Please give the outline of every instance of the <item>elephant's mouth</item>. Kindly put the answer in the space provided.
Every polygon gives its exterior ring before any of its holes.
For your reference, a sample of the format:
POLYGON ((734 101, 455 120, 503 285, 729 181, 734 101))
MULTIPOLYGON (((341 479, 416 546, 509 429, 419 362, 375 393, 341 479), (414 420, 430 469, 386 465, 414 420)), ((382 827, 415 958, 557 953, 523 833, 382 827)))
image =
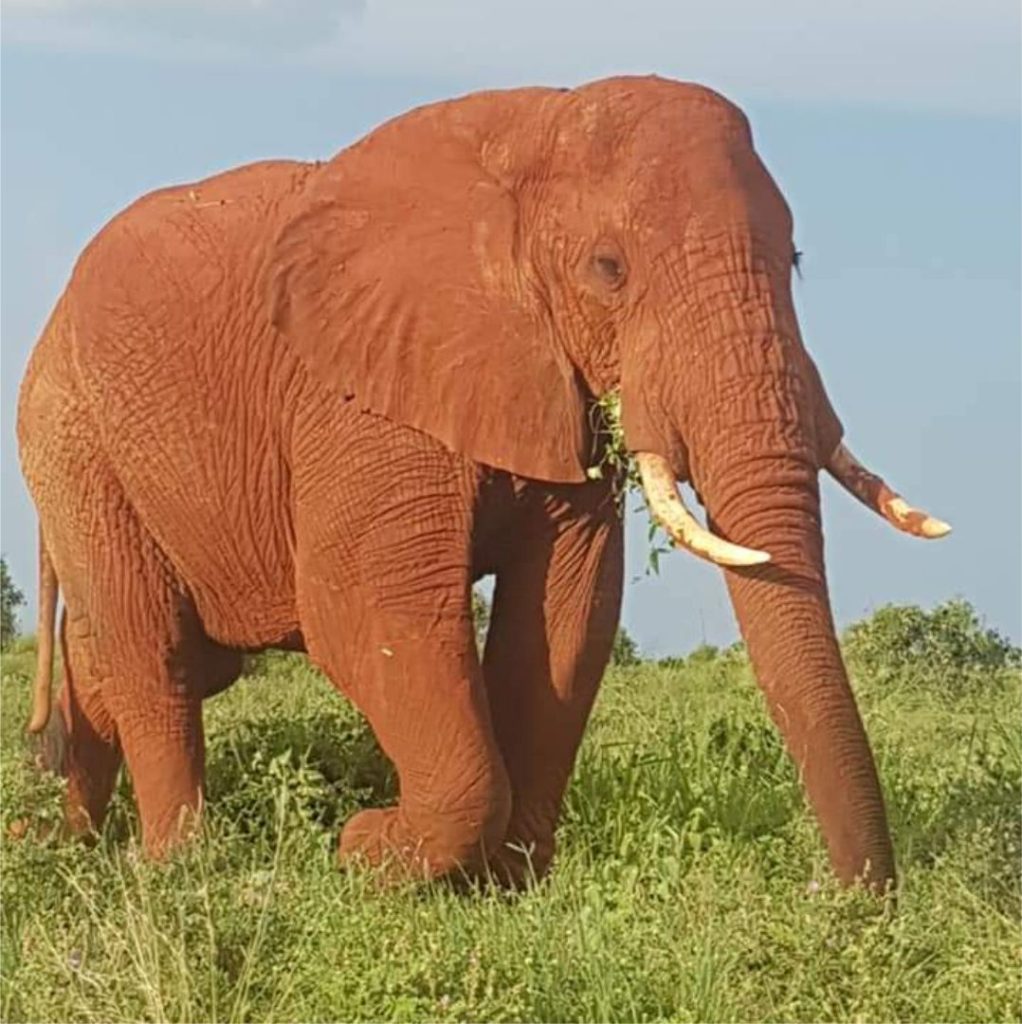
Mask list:
MULTIPOLYGON (((700 558, 721 566, 748 567, 767 563, 772 558, 769 552, 741 546, 724 539, 702 526, 685 505, 669 462, 662 456, 652 452, 637 452, 636 457, 645 497, 653 518, 668 534, 674 543, 700 558)), ((839 443, 824 467, 851 494, 898 529, 911 535, 936 540, 951 532, 950 525, 910 505, 878 476, 863 466, 843 443, 839 443)))

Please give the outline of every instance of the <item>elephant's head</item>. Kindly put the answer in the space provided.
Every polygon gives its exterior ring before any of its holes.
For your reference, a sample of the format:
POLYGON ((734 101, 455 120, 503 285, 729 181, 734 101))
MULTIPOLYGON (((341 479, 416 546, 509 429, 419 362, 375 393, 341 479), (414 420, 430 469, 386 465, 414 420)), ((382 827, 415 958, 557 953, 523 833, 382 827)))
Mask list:
POLYGON ((654 78, 604 80, 573 90, 530 89, 478 94, 414 111, 385 125, 316 171, 276 241, 268 262, 273 321, 292 339, 312 374, 361 406, 424 430, 459 452, 525 477, 564 482, 582 481, 595 458, 588 406, 593 397, 620 389, 625 438, 638 457, 650 507, 678 542, 722 565, 760 684, 803 776, 839 876, 883 886, 895 877, 893 859, 877 777, 836 641, 825 580, 817 474, 826 466, 854 492, 909 532, 938 536, 947 527, 913 510, 857 464, 841 443, 842 429, 799 334, 791 296, 792 220, 787 205, 753 148, 749 125, 739 109, 706 88, 654 78), (712 534, 682 507, 675 484, 689 479, 707 507, 712 534))

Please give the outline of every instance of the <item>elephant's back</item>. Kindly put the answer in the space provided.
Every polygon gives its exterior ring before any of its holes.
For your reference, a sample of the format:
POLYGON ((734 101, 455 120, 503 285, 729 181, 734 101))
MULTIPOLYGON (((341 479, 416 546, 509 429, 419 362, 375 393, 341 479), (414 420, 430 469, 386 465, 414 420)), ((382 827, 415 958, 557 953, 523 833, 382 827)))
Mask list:
POLYGON ((287 453, 287 402, 296 367, 270 323, 260 291, 261 261, 290 199, 301 189, 312 165, 281 162, 248 166, 199 182, 148 194, 112 220, 82 254, 66 293, 73 329, 73 365, 106 454, 131 503, 192 594, 209 634, 232 646, 259 646, 296 629, 287 453))
MULTIPOLYGON (((79 316, 75 350, 96 362, 109 353, 121 357, 140 339, 135 332, 91 329, 103 313, 131 313, 151 327, 160 325, 170 329, 195 318, 195 305, 203 302, 204 325, 212 328, 238 325, 242 309, 224 299, 244 299, 244 307, 256 313, 251 289, 256 283, 258 269, 291 202, 300 194, 317 165, 290 161, 270 161, 243 166, 200 181, 158 189, 140 197, 106 223, 83 250, 75 265, 65 296, 79 316)), ((145 337, 146 348, 158 347, 159 338, 145 337)))

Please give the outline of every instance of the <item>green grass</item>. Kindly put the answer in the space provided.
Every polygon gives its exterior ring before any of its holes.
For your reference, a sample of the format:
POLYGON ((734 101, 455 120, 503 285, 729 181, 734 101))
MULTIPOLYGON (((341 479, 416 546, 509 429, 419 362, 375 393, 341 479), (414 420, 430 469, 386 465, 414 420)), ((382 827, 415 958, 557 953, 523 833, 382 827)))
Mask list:
POLYGON ((137 826, 128 783, 122 781, 106 831, 97 848, 7 837, 7 825, 30 810, 43 817, 58 813, 59 783, 32 774, 23 743, 31 654, 5 657, 2 690, 3 871, 0 1012, 7 1021, 313 1021, 342 1020, 999 1021, 1020 1019, 1019 830, 1021 764, 1018 677, 1000 676, 954 700, 864 680, 858 686, 888 796, 902 879, 898 913, 882 913, 868 896, 835 888, 793 772, 743 665, 718 659, 676 668, 639 667, 610 672, 568 796, 554 873, 526 895, 458 894, 445 886, 378 893, 369 877, 337 871, 333 856, 339 824, 357 807, 390 801, 394 777, 356 713, 299 659, 276 656, 207 707, 209 799, 204 836, 168 866, 154 867, 138 857, 137 826))

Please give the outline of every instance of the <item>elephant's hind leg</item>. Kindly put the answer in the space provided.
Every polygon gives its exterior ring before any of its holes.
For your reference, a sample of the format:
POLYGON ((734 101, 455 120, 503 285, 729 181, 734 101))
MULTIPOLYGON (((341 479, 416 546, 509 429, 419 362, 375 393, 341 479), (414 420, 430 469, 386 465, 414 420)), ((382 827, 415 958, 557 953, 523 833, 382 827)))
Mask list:
POLYGON ((201 702, 207 691, 208 660, 212 654, 192 602, 170 572, 154 543, 140 532, 133 539, 129 532, 121 534, 120 570, 106 580, 105 609, 106 639, 105 650, 110 670, 106 697, 134 786, 146 853, 160 858, 191 833, 202 809, 205 757, 201 702))
POLYGON ((70 751, 70 778, 80 776, 81 808, 95 822, 102 792, 108 790, 110 753, 96 755, 99 741, 122 752, 133 781, 147 854, 160 857, 184 835, 201 809, 204 765, 201 701, 207 686, 205 659, 211 653, 192 601, 100 456, 80 471, 79 516, 51 523, 46 536, 51 540, 67 608, 67 644, 71 670, 61 700, 70 751), (74 760, 79 751, 89 764, 77 770, 74 760))
POLYGON ((104 703, 92 656, 89 622, 83 615, 69 621, 66 611, 61 620, 60 635, 63 666, 63 683, 59 699, 41 739, 40 761, 43 767, 66 776, 67 784, 65 803, 68 828, 73 835, 86 836, 98 832, 102 826, 122 759, 114 722, 104 703))

